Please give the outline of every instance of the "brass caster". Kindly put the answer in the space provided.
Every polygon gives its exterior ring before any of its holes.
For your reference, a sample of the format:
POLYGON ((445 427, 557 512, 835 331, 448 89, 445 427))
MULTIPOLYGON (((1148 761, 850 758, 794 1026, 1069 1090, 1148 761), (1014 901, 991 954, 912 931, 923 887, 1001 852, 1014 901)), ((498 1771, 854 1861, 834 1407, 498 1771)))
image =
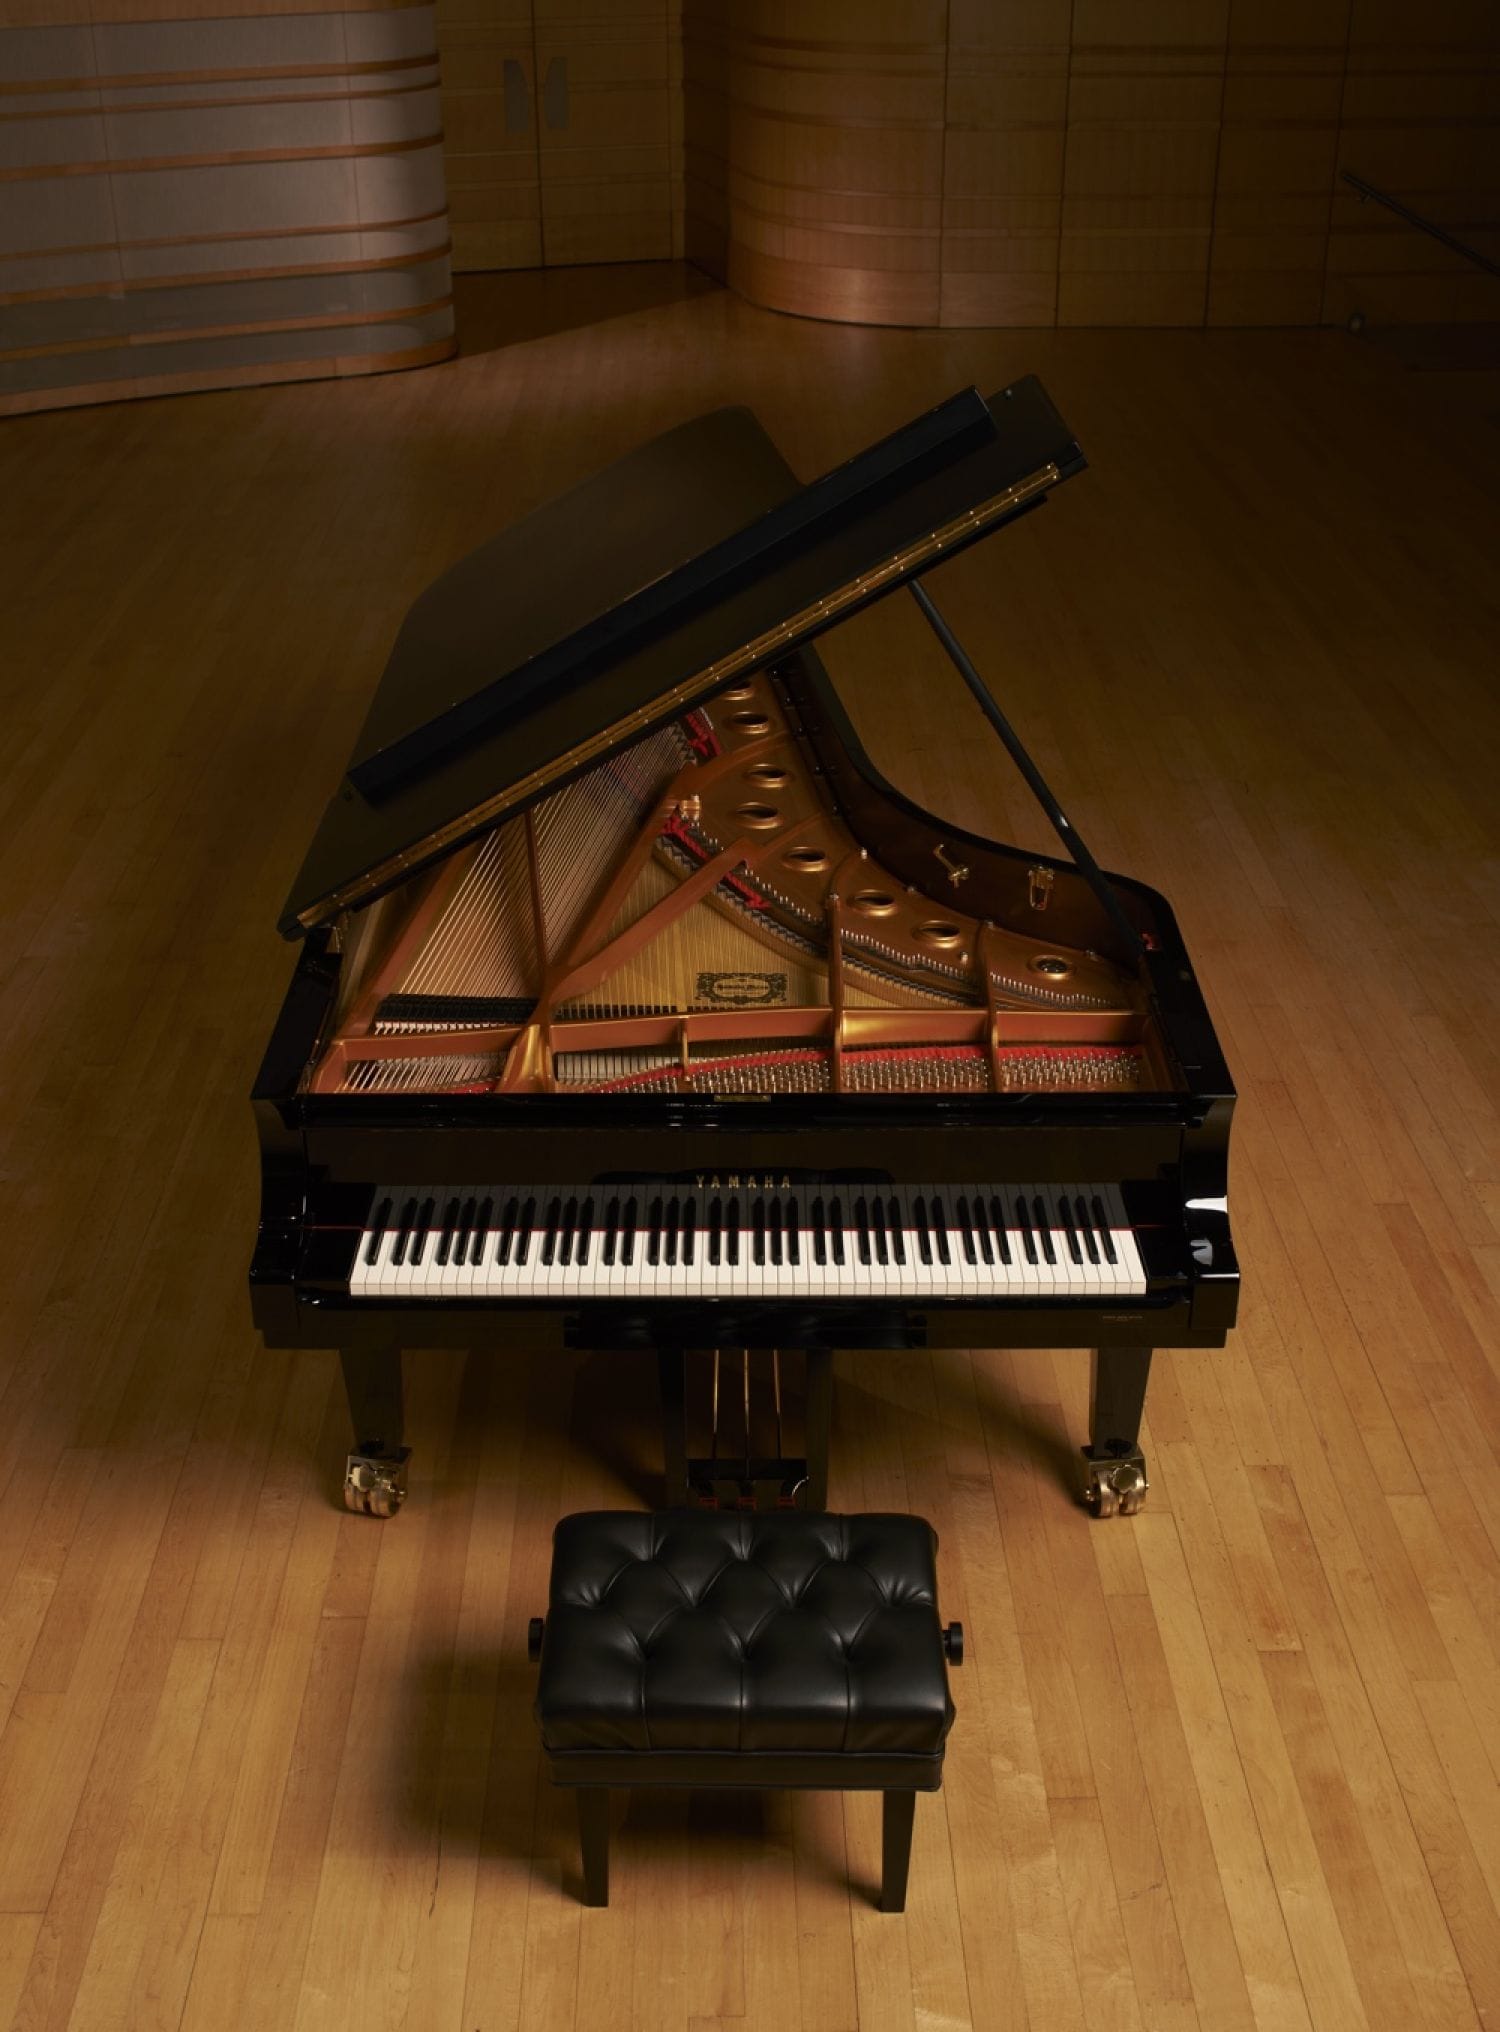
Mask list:
POLYGON ((402 1447, 397 1453, 380 1455, 352 1453, 347 1457, 344 1487, 344 1505, 352 1513, 389 1518, 399 1510, 407 1495, 407 1465, 411 1449, 402 1447))
POLYGON ((1086 1479, 1084 1502, 1098 1518, 1135 1515, 1141 1508, 1149 1486, 1143 1453, 1137 1448, 1126 1454, 1097 1457, 1086 1447, 1084 1453, 1086 1479))

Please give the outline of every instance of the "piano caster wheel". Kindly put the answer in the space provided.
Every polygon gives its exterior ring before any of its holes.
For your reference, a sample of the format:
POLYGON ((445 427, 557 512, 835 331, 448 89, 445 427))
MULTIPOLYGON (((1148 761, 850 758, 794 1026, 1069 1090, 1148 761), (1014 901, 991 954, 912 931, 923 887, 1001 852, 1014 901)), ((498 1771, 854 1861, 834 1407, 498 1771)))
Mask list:
POLYGON ((344 1506, 353 1513, 389 1518, 399 1510, 407 1494, 407 1465, 410 1449, 402 1448, 394 1456, 352 1453, 347 1458, 344 1491, 344 1506))
POLYGON ((1139 1513, 1149 1486, 1143 1454, 1138 1448, 1127 1454, 1095 1457, 1090 1449, 1084 1448, 1086 1474, 1085 1503, 1098 1518, 1109 1518, 1118 1515, 1130 1516, 1139 1513))

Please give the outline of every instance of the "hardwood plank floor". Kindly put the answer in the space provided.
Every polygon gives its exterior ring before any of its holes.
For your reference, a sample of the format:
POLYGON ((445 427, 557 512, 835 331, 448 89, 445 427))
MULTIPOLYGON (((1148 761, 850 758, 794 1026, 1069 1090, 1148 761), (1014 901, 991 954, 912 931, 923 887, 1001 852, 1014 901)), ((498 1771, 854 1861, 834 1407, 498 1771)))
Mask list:
MULTIPOLYGON (((24 2028, 742 2028, 1020 2027, 1039 2032, 1473 2032, 1500 2021, 1500 1295, 1497 435, 1490 379, 1419 373, 1338 333, 877 332, 783 320, 681 281, 624 290, 609 273, 471 284, 467 328, 520 340, 413 376, 212 395, 20 419, 0 433, 4 934, 0 952, 0 2020, 24 2028), (807 476, 970 379, 991 387, 1029 369, 1042 375, 1094 463, 1041 514, 937 574, 943 604, 1100 856, 1172 897, 1241 1085, 1231 1198, 1246 1280, 1243 1323, 1226 1352, 1162 1358, 1147 1407, 1153 1492, 1139 1520, 1096 1526, 1074 1505, 1062 1465, 1084 1430, 1086 1359, 1067 1350, 840 1358, 832 1503, 915 1508, 940 1528, 944 1610, 969 1629, 945 1793, 919 1802, 909 1913, 873 1911, 879 1813, 867 1798, 636 1795, 618 1823, 613 1906, 579 1910, 570 1812, 538 1775, 524 1622, 543 1606, 551 1524, 569 1507, 650 1499, 655 1380, 649 1359, 413 1358, 413 1497, 384 1527, 334 1507, 346 1422, 331 1362, 261 1350, 242 1288, 257 1195, 247 1089, 291 966, 273 921, 403 611, 432 576, 494 529, 644 437, 717 402, 748 400, 807 476)), ((975 830, 1042 848, 1048 834, 907 606, 853 622, 830 658, 876 759, 910 794, 975 830)))

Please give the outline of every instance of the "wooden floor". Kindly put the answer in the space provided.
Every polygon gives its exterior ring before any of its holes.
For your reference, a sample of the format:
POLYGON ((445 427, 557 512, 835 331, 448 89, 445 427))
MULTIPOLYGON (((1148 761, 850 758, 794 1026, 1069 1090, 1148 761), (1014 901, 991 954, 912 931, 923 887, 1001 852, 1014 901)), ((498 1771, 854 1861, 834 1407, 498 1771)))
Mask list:
MULTIPOLYGON (((1500 2023, 1500 1160, 1497 1156, 1497 441, 1493 381, 1421 375, 1339 333, 899 333, 802 324, 646 278, 639 292, 505 278, 487 329, 523 339, 413 376, 181 399, 13 421, 0 436, 4 727, 0 1219, 0 2025, 289 2032, 530 2028, 1070 2028, 1468 2032, 1500 2023), (258 1174, 246 1093, 292 961, 272 925, 402 612, 428 579, 503 522, 646 435, 719 401, 750 400, 805 475, 960 385, 1040 371, 1094 461, 1037 516, 936 575, 941 598, 1103 861, 1163 887, 1176 905, 1240 1083, 1231 1205, 1246 1278, 1243 1323, 1226 1352, 1161 1358, 1147 1409, 1153 1492, 1140 1519, 1097 1526, 1073 1502, 1065 1462, 1086 1424, 1084 1354, 844 1355, 838 1362, 833 1505, 915 1508, 940 1528, 944 1613, 969 1629, 944 1793, 919 1802, 909 1913, 874 1911, 879 1811, 869 1796, 638 1796, 617 1831, 613 1907, 580 1911, 569 1812, 537 1776, 524 1626, 543 1605, 551 1523, 572 1507, 651 1500, 653 1366, 642 1359, 414 1358, 414 1494, 386 1526, 334 1507, 346 1427, 331 1362, 262 1350, 243 1293, 258 1174)), ((908 791, 969 827, 1036 846, 1046 835, 914 615, 857 624, 837 668, 876 757, 908 791)))

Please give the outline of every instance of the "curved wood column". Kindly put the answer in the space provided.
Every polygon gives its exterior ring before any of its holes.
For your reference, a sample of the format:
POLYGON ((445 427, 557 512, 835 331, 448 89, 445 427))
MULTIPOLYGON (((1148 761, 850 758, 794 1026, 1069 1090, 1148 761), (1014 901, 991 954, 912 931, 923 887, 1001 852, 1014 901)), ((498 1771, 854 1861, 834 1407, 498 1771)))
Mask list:
POLYGON ((858 8, 835 0, 743 0, 743 4, 689 5, 685 17, 686 147, 690 251, 757 304, 804 315, 876 324, 933 324, 939 320, 947 7, 944 0, 866 0, 858 8))
POLYGON ((0 414, 189 389, 374 372, 446 358, 455 350, 433 7, 396 5, 370 11, 245 12, 190 19, 103 19, 110 9, 96 0, 91 22, 0 29, 0 414))

